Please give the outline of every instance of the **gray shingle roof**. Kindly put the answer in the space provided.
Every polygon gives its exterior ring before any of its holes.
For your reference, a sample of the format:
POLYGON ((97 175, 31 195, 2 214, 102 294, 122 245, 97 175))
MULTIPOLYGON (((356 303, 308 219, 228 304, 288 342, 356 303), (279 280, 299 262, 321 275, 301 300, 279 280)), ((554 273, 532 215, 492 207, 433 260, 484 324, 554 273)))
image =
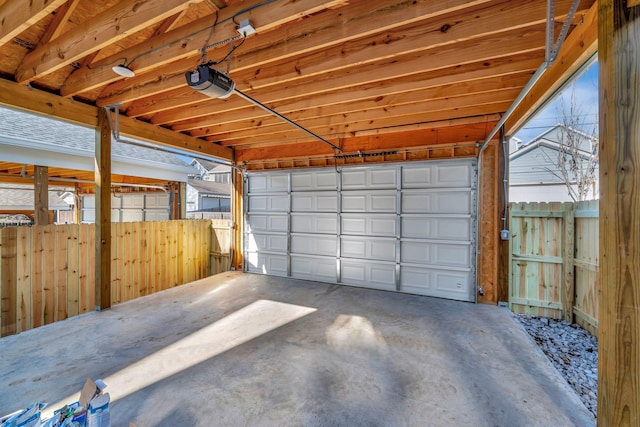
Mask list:
MULTIPOLYGON (((34 191, 32 185, 10 184, 0 184, 0 209, 30 210, 34 209, 34 191)), ((62 192, 63 188, 49 187, 48 198, 49 210, 70 209, 69 205, 58 196, 58 192, 62 192)))
POLYGON ((227 196, 230 195, 230 188, 231 188, 229 184, 218 183, 210 181, 198 180, 189 180, 188 184, 200 193, 208 194, 225 195, 227 196))
MULTIPOLYGON (((95 133, 93 129, 49 118, 39 115, 4 108, 0 108, 0 137, 5 136, 27 140, 35 144, 41 144, 54 152, 56 146, 64 147, 93 153, 95 145, 95 133)), ((173 154, 119 142, 113 140, 112 147, 112 155, 179 166, 187 166, 186 162, 173 154)))

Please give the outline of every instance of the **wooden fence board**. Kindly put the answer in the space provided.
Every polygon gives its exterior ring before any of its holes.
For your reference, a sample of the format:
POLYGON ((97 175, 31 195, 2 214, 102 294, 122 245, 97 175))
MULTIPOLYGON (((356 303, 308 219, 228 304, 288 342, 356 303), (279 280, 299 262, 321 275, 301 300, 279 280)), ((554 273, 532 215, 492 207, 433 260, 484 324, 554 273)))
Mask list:
POLYGON ((574 321, 593 333, 597 330, 598 278, 598 201, 575 203, 511 203, 509 219, 511 231, 509 273, 510 282, 509 291, 511 308, 514 312, 531 314, 574 321))
POLYGON ((95 306, 95 294, 93 285, 95 278, 94 272, 95 270, 94 262, 95 256, 94 246, 95 238, 95 228, 83 223, 79 228, 79 264, 80 268, 79 283, 79 314, 94 310, 95 306))
POLYGON ((53 226, 55 237, 55 250, 53 256, 55 260, 55 275, 54 288, 55 312, 53 321, 64 320, 67 316, 66 303, 67 305, 67 287, 68 267, 67 238, 68 234, 66 229, 61 227, 53 226))
POLYGON ((51 324, 54 320, 54 314, 56 310, 55 300, 56 286, 55 280, 56 276, 56 261, 55 252, 56 246, 55 235, 55 225, 48 225, 41 227, 42 237, 42 250, 40 257, 43 266, 42 271, 44 272, 41 279, 43 295, 42 318, 44 324, 51 324))
POLYGON ((598 212, 598 202, 593 200, 588 202, 581 202, 577 205, 575 230, 576 234, 575 277, 576 289, 575 304, 576 322, 584 328, 595 334, 597 330, 599 283, 598 276, 599 254, 599 220, 598 216, 588 215, 589 213, 598 212), (587 212, 586 216, 583 212, 587 212))
POLYGON ((17 310, 18 314, 17 319, 17 332, 25 331, 33 327, 32 309, 31 268, 31 244, 32 244, 30 228, 23 227, 19 227, 17 231, 18 254, 17 263, 17 310))
POLYGON ((17 260, 18 256, 17 243, 17 229, 14 227, 0 230, 0 298, 1 303, 0 310, 0 336, 5 336, 15 334, 17 330, 17 260))
POLYGON ((32 243, 30 256, 31 260, 30 266, 31 288, 32 301, 31 308, 32 327, 38 327, 44 324, 43 318, 44 306, 43 283, 43 270, 45 265, 43 262, 43 227, 33 227, 32 238, 32 243))
POLYGON ((67 292, 66 317, 74 316, 79 314, 79 301, 80 297, 79 293, 80 281, 79 247, 79 225, 73 224, 65 227, 65 231, 68 233, 67 244, 67 261, 68 265, 67 272, 67 292))
MULTIPOLYGON (((70 224, 27 227, 13 227, 0 229, 0 333, 5 336, 93 310, 95 306, 94 276, 95 262, 95 224, 70 224)), ((227 242, 229 231, 221 225, 214 231, 211 220, 182 220, 174 221, 112 224, 111 266, 112 270, 112 303, 122 302, 202 278, 211 273, 215 274, 226 270, 228 266, 228 248, 218 247, 220 256, 227 260, 214 265, 210 259, 214 242, 227 242)))

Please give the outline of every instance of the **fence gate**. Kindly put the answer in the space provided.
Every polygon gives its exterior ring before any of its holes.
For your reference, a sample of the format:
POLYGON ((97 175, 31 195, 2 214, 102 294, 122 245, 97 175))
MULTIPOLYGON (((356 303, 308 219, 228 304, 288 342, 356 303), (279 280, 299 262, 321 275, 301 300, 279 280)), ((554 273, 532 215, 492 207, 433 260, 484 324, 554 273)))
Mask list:
POLYGON ((511 203, 509 218, 511 234, 509 269, 509 304, 512 311, 553 318, 562 318, 570 322, 575 321, 593 333, 597 329, 598 259, 598 200, 578 203, 511 203))

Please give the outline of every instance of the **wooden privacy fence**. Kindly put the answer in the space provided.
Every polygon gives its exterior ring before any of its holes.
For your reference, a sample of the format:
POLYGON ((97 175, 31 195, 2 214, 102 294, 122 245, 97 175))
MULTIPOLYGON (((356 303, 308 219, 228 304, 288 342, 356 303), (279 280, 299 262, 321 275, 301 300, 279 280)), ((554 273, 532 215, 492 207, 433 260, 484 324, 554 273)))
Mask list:
POLYGON ((562 318, 568 321, 577 323, 595 335, 597 331, 599 285, 598 276, 598 220, 598 201, 588 201, 576 203, 514 203, 510 205, 509 223, 511 231, 509 273, 509 301, 511 310, 517 313, 524 313, 553 318, 562 318))
MULTIPOLYGON (((94 277, 95 253, 95 225, 91 224, 0 228, 0 332, 3 337, 93 310, 95 305, 94 277)), ((229 239, 222 228, 228 221, 194 220, 124 223, 112 223, 111 302, 115 304, 190 282, 226 270, 228 265, 229 239)))

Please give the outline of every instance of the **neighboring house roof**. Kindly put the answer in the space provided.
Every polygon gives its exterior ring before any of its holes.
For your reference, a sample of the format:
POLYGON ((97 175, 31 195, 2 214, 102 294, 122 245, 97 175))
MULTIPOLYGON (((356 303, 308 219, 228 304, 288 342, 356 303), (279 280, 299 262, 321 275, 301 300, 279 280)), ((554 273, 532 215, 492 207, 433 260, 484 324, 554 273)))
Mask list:
POLYGON ((593 152, 593 142, 597 141, 597 139, 583 132, 566 126, 562 124, 558 123, 545 130, 540 134, 529 141, 524 143, 519 141, 518 150, 522 149, 538 142, 545 141, 560 143, 563 139, 562 132, 569 132, 577 134, 582 137, 581 145, 579 149, 586 152, 593 152))
MULTIPOLYGON (((511 184, 535 184, 564 183, 559 167, 557 165, 557 159, 561 149, 560 141, 562 140, 561 129, 564 126, 559 124, 552 127, 530 141, 523 145, 516 151, 511 153, 509 157, 509 179, 511 184)), ((580 157, 585 161, 593 156, 592 151, 592 144, 589 136, 580 132, 584 136, 587 138, 580 148, 579 153, 580 157)), ((572 132, 579 132, 571 129, 567 129, 572 132)))
POLYGON ((228 184, 214 182, 210 181, 198 180, 189 180, 188 185, 192 187, 199 193, 211 195, 223 196, 230 197, 230 185, 228 184))
MULTIPOLYGON (((0 184, 0 210, 34 210, 34 190, 32 185, 14 184, 0 184)), ((48 194, 48 206, 49 210, 67 210, 71 207, 59 196, 64 193, 65 189, 56 187, 50 187, 48 194)))
MULTIPOLYGON (((3 161, 89 171, 93 171, 95 150, 95 129, 85 127, 33 114, 0 107, 0 149, 3 161)), ((151 148, 146 148, 112 140, 112 173, 118 174, 183 182, 187 180, 187 174, 194 173, 194 169, 176 155, 151 148)), ((137 142, 149 145, 141 140, 137 142)))
POLYGON ((202 174, 213 173, 230 173, 231 167, 227 165, 210 161, 203 159, 193 159, 190 164, 190 166, 194 167, 201 171, 202 174))

